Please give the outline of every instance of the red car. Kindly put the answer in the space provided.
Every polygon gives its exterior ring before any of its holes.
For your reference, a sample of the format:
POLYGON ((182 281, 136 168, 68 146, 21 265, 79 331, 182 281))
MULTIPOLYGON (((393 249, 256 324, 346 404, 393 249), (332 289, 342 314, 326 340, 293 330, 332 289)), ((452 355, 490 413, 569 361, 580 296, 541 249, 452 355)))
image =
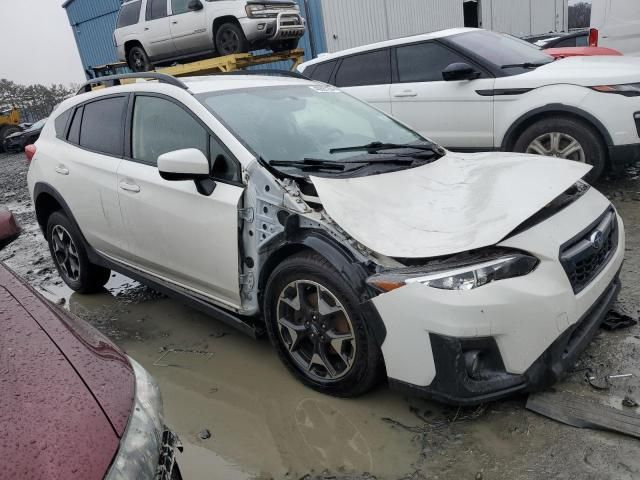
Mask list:
MULTIPOLYGON (((150 479, 180 479, 180 472, 175 462, 174 449, 181 448, 177 437, 166 428, 163 422, 162 403, 158 386, 147 372, 89 324, 53 307, 42 297, 0 263, 0 430, 3 438, 0 442, 0 457, 2 461, 2 478, 27 480, 44 479, 150 479)), ((16 228, 9 215, 0 215, 0 240, 15 236, 16 228)))

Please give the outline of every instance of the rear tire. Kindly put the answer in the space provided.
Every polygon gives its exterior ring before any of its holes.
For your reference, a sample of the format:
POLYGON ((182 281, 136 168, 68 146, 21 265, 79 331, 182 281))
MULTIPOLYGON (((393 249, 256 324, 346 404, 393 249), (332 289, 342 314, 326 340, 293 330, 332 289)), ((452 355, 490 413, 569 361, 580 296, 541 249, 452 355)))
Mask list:
POLYGON ((241 53, 245 53, 249 51, 249 44, 241 27, 234 23, 224 23, 218 27, 215 36, 215 46, 217 53, 221 56, 231 55, 241 53))
POLYGON ((56 211, 49 217, 47 225, 47 237, 52 258, 63 281, 73 290, 80 293, 94 293, 102 289, 110 277, 110 270, 100 266, 92 264, 89 260, 81 235, 65 214, 60 211, 56 211))
POLYGON ((354 397, 365 393, 374 387, 379 380, 382 367, 382 358, 380 350, 359 307, 359 301, 353 286, 349 285, 327 260, 315 253, 304 252, 287 258, 271 273, 265 292, 264 309, 269 337, 281 360, 293 375, 306 385, 322 393, 343 397, 354 397))
POLYGON ((517 140, 514 146, 515 152, 530 153, 557 157, 583 162, 593 166, 592 170, 585 176, 585 180, 590 183, 598 180, 604 172, 607 166, 607 151, 598 133, 591 125, 581 120, 569 117, 551 117, 537 121, 523 132, 517 140))
POLYGON ((130 69, 136 72, 145 72, 149 71, 153 69, 151 62, 143 47, 139 45, 135 45, 129 49, 127 56, 127 63, 130 69))

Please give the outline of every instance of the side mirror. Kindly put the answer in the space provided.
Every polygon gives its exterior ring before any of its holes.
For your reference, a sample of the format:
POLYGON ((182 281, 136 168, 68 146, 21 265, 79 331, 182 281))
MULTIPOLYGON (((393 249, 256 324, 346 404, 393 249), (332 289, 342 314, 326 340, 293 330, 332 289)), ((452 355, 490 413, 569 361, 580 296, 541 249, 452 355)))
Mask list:
POLYGON ((453 63, 448 66, 443 70, 442 74, 445 81, 473 80, 480 77, 481 73, 475 69, 470 65, 466 63, 453 63))
POLYGON ((159 171, 162 178, 169 181, 175 181, 198 180, 209 178, 209 163, 205 155, 199 150, 191 148, 173 151, 164 154, 159 157, 157 162, 159 171))
POLYGON ((188 3, 187 7, 189 10, 196 11, 202 10, 204 8, 202 2, 199 0, 192 0, 188 3))

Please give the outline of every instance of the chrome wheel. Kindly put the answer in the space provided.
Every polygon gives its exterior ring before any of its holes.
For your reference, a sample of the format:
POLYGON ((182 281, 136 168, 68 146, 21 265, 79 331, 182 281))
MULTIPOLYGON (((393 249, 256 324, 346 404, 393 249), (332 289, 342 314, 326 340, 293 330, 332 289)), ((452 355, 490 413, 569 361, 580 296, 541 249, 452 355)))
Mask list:
POLYGON ((80 277, 80 261, 77 248, 68 231, 60 225, 56 225, 52 230, 51 236, 52 248, 54 255, 54 259, 63 274, 71 281, 78 281, 80 277))
POLYGON ((298 280, 287 285, 280 294, 277 304, 277 323, 279 335, 293 361, 312 378, 323 381, 340 379, 349 373, 354 363, 356 354, 356 341, 352 324, 347 311, 336 297, 327 289, 318 283, 307 280, 298 280))
POLYGON ((526 153, 548 156, 571 160, 586 163, 586 157, 584 149, 580 143, 574 138, 568 134, 557 132, 551 132, 542 135, 533 140, 527 148, 526 153))

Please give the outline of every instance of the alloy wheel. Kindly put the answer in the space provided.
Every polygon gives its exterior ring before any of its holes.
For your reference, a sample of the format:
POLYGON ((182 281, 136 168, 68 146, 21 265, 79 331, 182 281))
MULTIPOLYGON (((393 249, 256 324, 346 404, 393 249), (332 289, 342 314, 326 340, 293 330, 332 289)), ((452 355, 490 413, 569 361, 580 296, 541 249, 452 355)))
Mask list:
POLYGON ((297 366, 313 379, 324 381, 336 381, 347 375, 353 366, 356 354, 356 340, 352 323, 346 310, 334 294, 318 283, 308 280, 297 280, 286 286, 282 291, 277 303, 277 314, 278 332, 290 356, 297 366))
POLYGON ((232 54, 238 51, 240 47, 240 39, 235 31, 229 29, 225 29, 221 34, 221 41, 219 46, 221 53, 226 54, 232 54))
POLYGON ((53 253, 55 261, 64 275, 69 279, 73 281, 78 281, 80 277, 80 261, 77 248, 68 231, 60 225, 56 225, 52 230, 51 236, 53 253))
POLYGON ((555 157, 570 160, 586 163, 586 155, 583 147, 575 138, 565 133, 557 132, 550 132, 542 135, 533 140, 527 148, 526 153, 555 157))

